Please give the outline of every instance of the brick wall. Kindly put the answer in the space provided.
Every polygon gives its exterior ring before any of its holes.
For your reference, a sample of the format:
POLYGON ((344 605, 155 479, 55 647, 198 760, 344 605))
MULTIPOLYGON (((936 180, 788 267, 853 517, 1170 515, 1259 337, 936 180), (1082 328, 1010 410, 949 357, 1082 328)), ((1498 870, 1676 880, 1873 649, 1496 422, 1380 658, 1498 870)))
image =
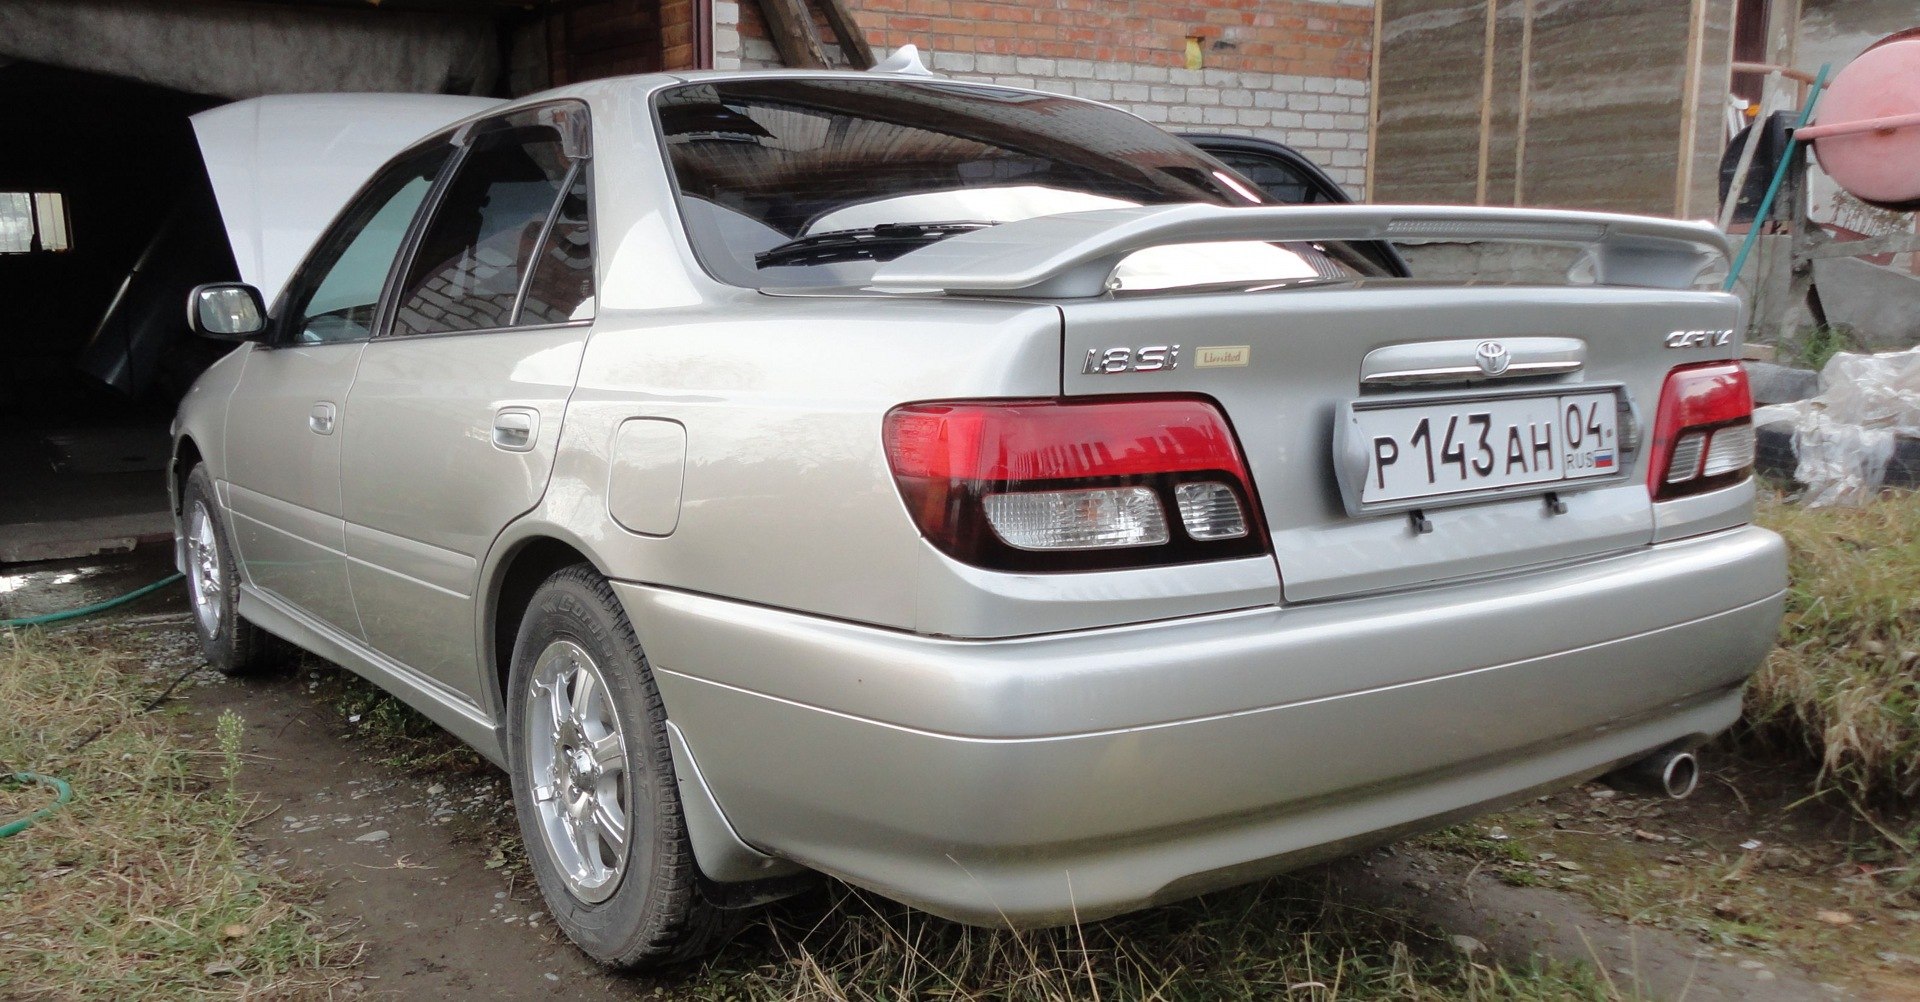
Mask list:
MULTIPOLYGON (((1286 142, 1312 157, 1357 194, 1366 176, 1373 0, 1322 0, 1318 3, 1257 0, 846 0, 879 57, 906 42, 918 46, 930 68, 943 76, 1049 90, 1113 104, 1170 129, 1259 135, 1286 142), (1199 38, 1203 69, 1188 69, 1188 38, 1199 38)), ((715 65, 719 69, 777 67, 781 63, 767 36, 756 0, 713 0, 715 65)), ((816 31, 824 41, 833 37, 821 24, 816 31)), ((829 43, 828 54, 838 64, 838 49, 829 43)))

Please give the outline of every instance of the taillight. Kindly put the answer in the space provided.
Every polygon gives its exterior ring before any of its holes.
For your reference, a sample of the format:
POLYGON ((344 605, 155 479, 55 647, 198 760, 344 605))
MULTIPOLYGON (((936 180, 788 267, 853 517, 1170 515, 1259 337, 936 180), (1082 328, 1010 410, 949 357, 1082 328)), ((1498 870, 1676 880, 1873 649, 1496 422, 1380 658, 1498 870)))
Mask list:
POLYGON ((961 561, 989 568, 1024 571, 1082 570, 1171 564, 1260 554, 1267 551, 1244 462, 1225 419, 1210 401, 1187 397, 1156 397, 1086 402, 1052 400, 964 401, 904 405, 889 412, 884 425, 885 446, 896 483, 918 529, 938 548, 961 561))
POLYGON ((1738 362, 1716 362, 1677 368, 1668 374, 1659 402, 1648 470, 1648 489, 1653 500, 1660 501, 1723 487, 1751 476, 1754 464, 1755 434, 1752 422, 1752 401, 1745 369, 1738 362))

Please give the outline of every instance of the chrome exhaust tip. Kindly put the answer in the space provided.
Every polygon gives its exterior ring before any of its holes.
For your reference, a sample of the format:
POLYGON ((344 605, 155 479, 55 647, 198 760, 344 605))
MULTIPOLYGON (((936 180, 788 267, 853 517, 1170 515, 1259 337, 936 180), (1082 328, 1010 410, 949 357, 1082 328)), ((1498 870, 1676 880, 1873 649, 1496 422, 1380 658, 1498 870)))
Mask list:
POLYGON ((1685 799, 1696 790, 1700 776, 1698 760, 1691 751, 1670 749, 1657 752, 1606 777, 1620 785, 1635 787, 1651 792, 1659 792, 1674 800, 1685 799))

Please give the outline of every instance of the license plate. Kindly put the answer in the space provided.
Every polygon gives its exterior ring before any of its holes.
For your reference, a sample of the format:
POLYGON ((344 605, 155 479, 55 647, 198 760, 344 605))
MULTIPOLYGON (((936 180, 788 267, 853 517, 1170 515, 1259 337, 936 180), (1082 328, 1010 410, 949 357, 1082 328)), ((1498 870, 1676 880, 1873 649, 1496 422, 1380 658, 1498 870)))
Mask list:
POLYGON ((1352 432, 1368 458, 1360 502, 1370 505, 1481 491, 1607 477, 1621 472, 1617 398, 1613 392, 1586 393, 1354 410, 1352 432))

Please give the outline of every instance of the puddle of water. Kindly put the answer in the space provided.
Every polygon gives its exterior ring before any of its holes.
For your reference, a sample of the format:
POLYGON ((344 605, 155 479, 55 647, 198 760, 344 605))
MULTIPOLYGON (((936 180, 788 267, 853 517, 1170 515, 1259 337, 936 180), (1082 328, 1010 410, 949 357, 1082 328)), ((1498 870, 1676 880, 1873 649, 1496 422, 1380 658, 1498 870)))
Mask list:
MULTIPOLYGON (((0 565, 0 619, 25 618, 66 610, 112 599, 174 573, 171 547, 162 544, 141 547, 132 552, 77 560, 30 564, 0 565)), ((185 586, 176 584, 113 612, 127 611, 145 613, 186 610, 185 586)))

